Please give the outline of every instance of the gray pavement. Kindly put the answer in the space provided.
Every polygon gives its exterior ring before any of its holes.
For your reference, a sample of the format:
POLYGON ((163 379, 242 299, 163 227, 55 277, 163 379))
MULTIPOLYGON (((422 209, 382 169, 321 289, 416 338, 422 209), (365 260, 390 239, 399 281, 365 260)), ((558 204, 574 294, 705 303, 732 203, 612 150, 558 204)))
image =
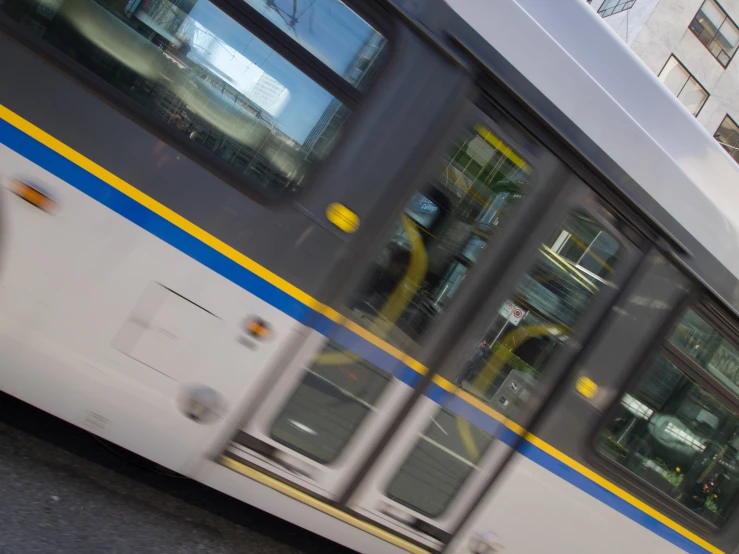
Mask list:
POLYGON ((191 481, 158 473, 146 461, 102 443, 89 434, 0 393, 0 554, 24 554, 28 553, 123 554, 197 553, 220 554, 347 554, 351 552, 322 538, 191 481))

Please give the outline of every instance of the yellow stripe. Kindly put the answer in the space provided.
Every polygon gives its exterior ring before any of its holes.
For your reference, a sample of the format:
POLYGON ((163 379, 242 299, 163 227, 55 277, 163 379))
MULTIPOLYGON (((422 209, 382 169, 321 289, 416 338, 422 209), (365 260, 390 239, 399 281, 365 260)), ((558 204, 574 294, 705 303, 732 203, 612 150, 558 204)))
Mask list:
POLYGON ((531 174, 531 168, 522 158, 515 153, 502 141, 487 129, 481 125, 477 125, 474 130, 487 142, 497 149, 504 156, 517 166, 526 172, 531 174))
POLYGON ((457 395, 460 391, 457 386, 452 383, 446 379, 438 375, 433 375, 432 382, 443 389, 453 394, 457 395))
MULTIPOLYGON (((0 104, 0 117, 29 136, 38 141, 189 234, 314 310, 339 323, 423 375, 429 371, 427 367, 353 322, 349 321, 335 310, 321 303, 274 273, 268 270, 105 169, 5 107, 0 104)), ((460 389, 444 378, 435 375, 433 382, 492 417, 563 463, 592 480, 688 539, 714 554, 724 553, 647 505, 533 435, 527 434, 524 428, 503 416, 475 397, 460 389)), ((305 503, 315 507, 351 524, 364 529, 376 536, 389 537, 384 539, 411 552, 426 553, 427 551, 316 500, 305 494, 305 503)), ((261 482, 270 486, 266 480, 274 481, 276 489, 286 488, 297 494, 303 494, 280 482, 235 462, 239 467, 232 468, 261 482)), ((481 127, 477 131, 492 145, 502 150, 507 147, 492 134, 481 127)), ((529 166, 509 149, 504 153, 514 164, 528 172, 529 166)), ((299 499, 291 493, 284 493, 299 499)))
POLYGON ((430 552, 385 530, 370 524, 343 511, 327 504, 274 478, 260 472, 228 457, 223 457, 219 462, 223 465, 251 479, 263 484, 307 505, 389 543, 413 554, 430 554, 430 552))

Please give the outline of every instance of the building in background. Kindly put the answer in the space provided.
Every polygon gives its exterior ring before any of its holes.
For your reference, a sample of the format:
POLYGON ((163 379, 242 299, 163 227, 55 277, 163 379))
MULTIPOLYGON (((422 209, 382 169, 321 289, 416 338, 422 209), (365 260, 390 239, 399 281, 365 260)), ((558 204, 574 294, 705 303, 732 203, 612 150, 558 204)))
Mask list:
POLYGON ((677 97, 681 102, 724 147, 735 160, 739 163, 739 60, 734 60, 739 43, 739 0, 587 0, 592 7, 677 97))

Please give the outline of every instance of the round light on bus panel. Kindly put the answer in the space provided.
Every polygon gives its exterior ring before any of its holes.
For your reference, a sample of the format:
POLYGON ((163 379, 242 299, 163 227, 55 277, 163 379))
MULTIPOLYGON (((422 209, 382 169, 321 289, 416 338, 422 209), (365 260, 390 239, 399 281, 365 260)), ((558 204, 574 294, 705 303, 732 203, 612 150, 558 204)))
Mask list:
POLYGON ((350 234, 355 232, 359 229, 360 221, 358 215, 342 204, 334 202, 327 206, 325 214, 328 221, 345 233, 350 234))
POLYGON ((216 391, 208 386, 197 384, 189 384, 182 387, 178 400, 178 404, 181 411, 187 418, 197 423, 204 424, 210 423, 221 418, 225 411, 225 402, 222 396, 216 391))

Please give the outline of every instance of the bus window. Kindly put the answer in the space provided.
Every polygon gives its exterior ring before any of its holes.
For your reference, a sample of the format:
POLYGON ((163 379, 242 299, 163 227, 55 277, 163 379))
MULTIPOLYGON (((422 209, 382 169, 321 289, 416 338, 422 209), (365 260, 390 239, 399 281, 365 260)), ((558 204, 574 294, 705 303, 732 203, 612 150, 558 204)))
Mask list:
POLYGON ((690 360, 699 361, 722 383, 734 391, 737 386, 730 369, 739 367, 736 351, 720 333, 694 311, 690 309, 678 324, 665 349, 654 360, 634 386, 624 394, 614 415, 606 422, 597 442, 600 452, 702 518, 716 525, 723 524, 736 500, 739 487, 739 419, 733 410, 693 378, 694 371, 700 371, 690 360))
POLYGON ((320 60, 349 83, 362 91, 366 90, 376 73, 387 51, 387 40, 345 4, 338 0, 245 0, 290 37, 320 60))
POLYGON ((694 311, 690 310, 682 319, 671 337, 670 342, 688 356, 698 363, 734 393, 739 396, 739 350, 694 311))
POLYGON ((330 152, 350 111, 328 91, 207 0, 190 0, 174 3, 166 0, 53 0, 40 3, 34 0, 8 0, 0 4, 0 10, 30 29, 48 43, 92 72, 132 100, 151 117, 165 123, 172 132, 180 135, 199 149, 203 149, 270 195, 281 195, 301 187, 313 166, 330 152))
POLYGON ((532 148, 529 153, 498 137, 503 131, 490 122, 489 126, 478 124, 459 137, 424 194, 418 194, 412 199, 377 259, 374 270, 351 300, 349 316, 358 323, 379 334, 394 346, 405 352, 417 345, 434 322, 442 317, 446 307, 463 283, 467 273, 487 246, 493 243, 509 212, 530 192, 533 181, 535 157, 538 146, 532 139, 526 146, 532 148))

